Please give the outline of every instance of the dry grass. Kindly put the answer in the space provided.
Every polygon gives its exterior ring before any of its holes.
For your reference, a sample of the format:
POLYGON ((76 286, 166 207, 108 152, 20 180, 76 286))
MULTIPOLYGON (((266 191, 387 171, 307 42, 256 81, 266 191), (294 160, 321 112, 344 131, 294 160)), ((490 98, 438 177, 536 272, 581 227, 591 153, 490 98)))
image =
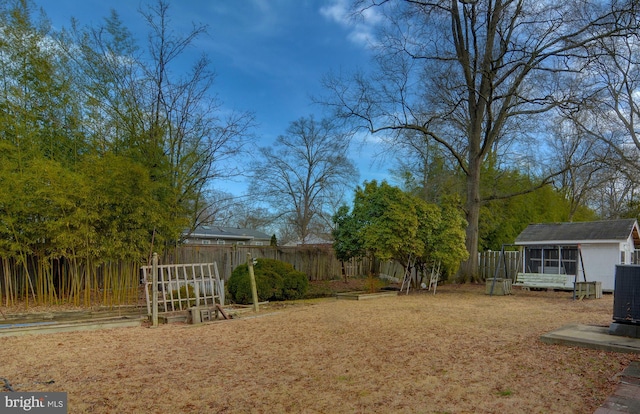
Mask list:
POLYGON ((617 382, 615 375, 638 356, 543 344, 538 336, 568 323, 609 325, 612 313, 612 295, 596 300, 572 301, 570 293, 516 291, 512 297, 486 296, 481 286, 444 286, 434 296, 428 293, 363 301, 314 300, 264 307, 258 316, 246 312, 236 319, 198 325, 165 325, 155 329, 147 327, 1 338, 0 375, 10 380, 17 391, 68 391, 69 413, 492 413, 592 413, 612 391, 617 382))

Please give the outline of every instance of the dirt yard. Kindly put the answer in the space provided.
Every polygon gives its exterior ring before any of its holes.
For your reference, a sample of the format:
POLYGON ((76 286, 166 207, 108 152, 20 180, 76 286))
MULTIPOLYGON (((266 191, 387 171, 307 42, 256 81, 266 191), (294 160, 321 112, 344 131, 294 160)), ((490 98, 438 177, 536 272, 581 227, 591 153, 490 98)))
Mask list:
POLYGON ((612 314, 612 294, 596 300, 571 301, 571 293, 515 291, 513 296, 485 296, 483 286, 440 286, 436 295, 421 293, 363 301, 324 299, 263 306, 258 315, 246 311, 233 320, 211 322, 200 325, 164 325, 157 328, 146 327, 0 338, 0 376, 8 379, 17 391, 67 391, 70 413, 592 413, 612 391, 618 380, 616 375, 639 356, 543 344, 538 336, 568 323, 609 325, 612 314))

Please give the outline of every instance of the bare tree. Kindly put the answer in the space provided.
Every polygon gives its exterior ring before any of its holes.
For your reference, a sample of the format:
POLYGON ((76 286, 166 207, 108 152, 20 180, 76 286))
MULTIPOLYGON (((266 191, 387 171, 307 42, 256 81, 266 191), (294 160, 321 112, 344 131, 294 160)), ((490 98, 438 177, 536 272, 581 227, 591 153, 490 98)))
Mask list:
POLYGON ((170 237, 175 237, 186 227, 206 222, 211 209, 209 195, 214 181, 236 176, 240 173, 233 160, 241 151, 254 124, 254 115, 248 112, 226 112, 213 91, 215 75, 206 56, 197 57, 190 69, 184 70, 184 59, 196 39, 206 34, 206 25, 196 25, 182 33, 172 30, 168 1, 155 0, 140 12, 149 30, 147 48, 143 53, 114 10, 102 26, 94 28, 80 28, 74 25, 72 31, 63 35, 59 45, 75 63, 75 77, 85 95, 88 132, 101 152, 124 153, 149 169, 155 186, 154 195, 167 207, 160 213, 172 226, 170 237))
POLYGON ((438 203, 447 194, 457 194, 459 189, 458 181, 456 173, 456 164, 442 147, 433 143, 423 134, 416 131, 407 130, 398 136, 392 149, 396 155, 396 167, 390 171, 397 181, 402 183, 405 190, 417 195, 426 201, 432 203, 438 203))
POLYGON ((628 169, 616 170, 611 169, 610 179, 602 182, 591 201, 593 207, 603 219, 615 219, 633 217, 637 217, 637 212, 638 196, 640 192, 640 187, 635 177, 637 174, 637 168, 630 172, 628 169))
POLYGON ((329 232, 326 226, 333 212, 328 210, 337 204, 334 197, 343 197, 346 186, 357 182, 358 176, 353 162, 348 158, 349 146, 349 137, 340 131, 328 120, 316 121, 312 116, 292 122, 288 128, 286 134, 278 137, 273 147, 264 147, 260 149, 261 160, 253 165, 249 193, 270 205, 283 225, 295 234, 301 243, 309 242, 310 236, 329 232))
POLYGON ((588 76, 592 78, 595 100, 595 104, 589 107, 594 117, 590 120, 598 122, 589 125, 582 124, 591 134, 624 152, 626 147, 633 145, 640 150, 640 99, 638 95, 640 91, 640 35, 636 32, 626 36, 601 39, 598 43, 597 57, 589 68, 588 76))
POLYGON ((640 183, 636 173, 640 167, 640 150, 633 143, 631 137, 606 117, 612 115, 602 113, 602 106, 593 105, 599 109, 584 110, 579 114, 567 114, 565 123, 570 123, 575 126, 572 132, 564 131, 562 137, 558 137, 553 146, 558 162, 566 166, 565 170, 554 182, 557 188, 563 192, 572 205, 572 213, 579 204, 592 208, 603 219, 626 217, 630 208, 636 201, 640 183))
POLYGON ((563 172, 554 179, 554 185, 570 204, 569 221, 571 221, 579 208, 583 206, 589 206, 596 207, 594 201, 600 198, 601 188, 612 180, 618 158, 608 145, 598 140, 591 139, 575 121, 579 117, 589 116, 585 113, 562 117, 558 117, 552 131, 553 135, 549 144, 553 159, 557 164, 557 169, 563 172))
POLYGON ((228 213, 228 217, 226 222, 224 222, 226 226, 253 229, 273 233, 273 224, 275 220, 272 212, 263 206, 247 197, 243 197, 243 200, 237 203, 227 211, 228 213))
MULTIPOLYGON (((482 199, 480 184, 481 165, 500 141, 515 137, 509 134, 521 122, 570 104, 580 90, 575 83, 576 75, 587 62, 591 47, 596 41, 633 30, 636 26, 633 4, 622 2, 570 0, 562 2, 530 0, 355 0, 353 9, 358 13, 377 11, 385 21, 375 45, 376 71, 346 79, 330 75, 324 81, 332 96, 322 99, 336 110, 337 115, 377 134, 386 134, 392 139, 406 130, 415 130, 442 146, 453 156, 466 176, 466 243, 470 258, 461 267, 461 280, 474 280, 477 272, 478 223, 482 199)), ((552 174, 541 177, 541 185, 549 181, 552 174)))
POLYGON ((242 197, 223 191, 212 189, 203 194, 206 201, 203 208, 197 213, 197 224, 216 224, 224 226, 228 226, 227 222, 230 222, 233 215, 233 211, 243 205, 242 197))
POLYGON ((213 179, 227 178, 240 173, 230 160, 239 154, 254 120, 253 114, 246 112, 232 113, 225 118, 221 118, 220 104, 210 92, 216 75, 209 68, 209 59, 204 55, 192 65, 191 72, 186 76, 177 76, 172 67, 196 38, 206 32, 206 26, 196 25, 182 37, 170 29, 169 4, 164 0, 156 0, 155 6, 150 7, 148 12, 140 11, 150 28, 149 43, 149 53, 152 59, 150 65, 145 66, 148 79, 151 117, 148 131, 151 141, 160 140, 156 145, 163 150, 163 156, 168 162, 169 186, 175 190, 175 206, 187 206, 187 211, 191 212, 191 225, 197 225, 200 217, 197 212, 204 211, 207 206, 206 192, 213 179))
POLYGON ((581 74, 583 82, 590 95, 589 101, 584 104, 579 112, 568 112, 563 115, 575 126, 579 134, 584 137, 583 141, 592 141, 588 145, 598 148, 606 147, 607 154, 600 164, 604 168, 599 174, 600 182, 595 184, 595 193, 591 198, 590 203, 603 218, 616 218, 625 215, 635 201, 640 183, 636 173, 639 167, 640 156, 640 102, 638 95, 640 88, 640 37, 637 30, 624 36, 612 36, 599 39, 593 46, 593 59, 581 74))

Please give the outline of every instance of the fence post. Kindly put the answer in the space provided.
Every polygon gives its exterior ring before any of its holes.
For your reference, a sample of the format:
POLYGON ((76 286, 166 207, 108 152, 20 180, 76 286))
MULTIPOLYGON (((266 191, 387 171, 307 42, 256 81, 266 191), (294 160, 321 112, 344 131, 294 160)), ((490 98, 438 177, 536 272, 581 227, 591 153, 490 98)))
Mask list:
POLYGON ((152 326, 157 328, 158 324, 158 257, 157 253, 153 253, 152 264, 152 326))
POLYGON ((254 312, 258 312, 258 299, 256 282, 254 272, 253 264, 253 260, 250 251, 247 254, 247 262, 249 273, 252 293, 253 303, 253 308, 254 312))

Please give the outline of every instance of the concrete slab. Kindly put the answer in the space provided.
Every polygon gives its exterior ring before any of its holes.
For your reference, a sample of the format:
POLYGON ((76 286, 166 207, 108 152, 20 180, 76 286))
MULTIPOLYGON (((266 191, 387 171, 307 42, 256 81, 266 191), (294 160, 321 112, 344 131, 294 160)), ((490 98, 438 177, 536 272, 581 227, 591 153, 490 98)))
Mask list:
POLYGON ((609 326, 597 326, 572 324, 564 326, 541 336, 540 340, 545 343, 584 347, 593 349, 616 352, 629 353, 640 353, 640 339, 609 334, 609 326))
POLYGON ((619 378, 620 382, 616 388, 613 394, 609 396, 601 406, 596 410, 594 414, 638 413, 640 413, 640 386, 638 385, 640 378, 640 361, 634 361, 620 374, 619 378))
MULTIPOLYGON (((607 351, 627 353, 640 353, 640 339, 610 334, 610 326, 598 326, 571 324, 541 336, 540 341, 551 344, 558 344, 570 346, 576 346, 607 351)), ((593 414, 640 413, 640 361, 633 361, 619 376, 619 382, 615 390, 593 414)))

